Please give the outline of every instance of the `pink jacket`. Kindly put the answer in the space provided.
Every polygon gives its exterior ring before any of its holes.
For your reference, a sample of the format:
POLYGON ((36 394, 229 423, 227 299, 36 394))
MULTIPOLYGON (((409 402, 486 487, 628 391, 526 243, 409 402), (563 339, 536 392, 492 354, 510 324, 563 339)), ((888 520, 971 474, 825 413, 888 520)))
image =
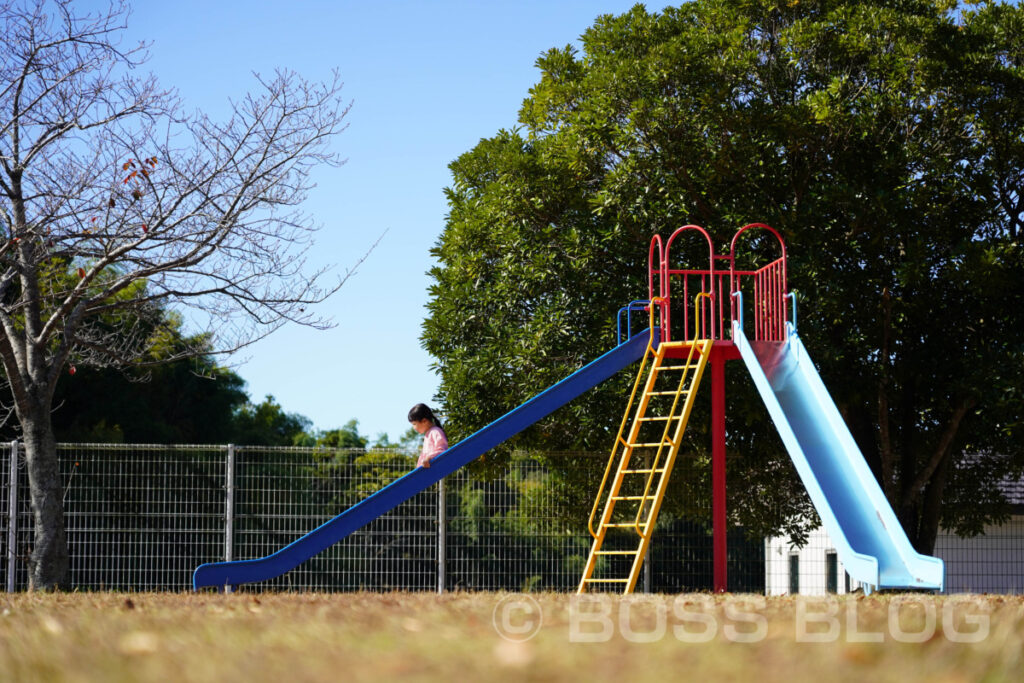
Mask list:
POLYGON ((417 466, 422 466, 427 462, 431 461, 438 455, 448 448, 447 438, 443 430, 439 427, 433 426, 425 433, 423 441, 422 450, 417 462, 417 466))

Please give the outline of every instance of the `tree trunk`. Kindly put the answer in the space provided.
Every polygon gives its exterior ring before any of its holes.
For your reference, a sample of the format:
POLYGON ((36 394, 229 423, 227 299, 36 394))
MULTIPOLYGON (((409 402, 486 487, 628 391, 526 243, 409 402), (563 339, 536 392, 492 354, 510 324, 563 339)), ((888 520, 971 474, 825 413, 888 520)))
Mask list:
POLYGON ((919 533, 920 511, 917 502, 919 498, 903 491, 899 505, 896 509, 897 517, 908 539, 913 547, 917 548, 919 544, 919 533))
POLYGON ((933 555, 941 518, 943 496, 952 458, 948 451, 942 459, 925 490, 921 515, 920 528, 915 548, 918 552, 928 555, 933 555))
POLYGON ((43 409, 41 416, 21 420, 29 479, 31 504, 34 522, 34 540, 29 567, 30 589, 57 590, 67 588, 69 584, 69 557, 64 520, 62 483, 60 475, 55 441, 49 411, 43 409))

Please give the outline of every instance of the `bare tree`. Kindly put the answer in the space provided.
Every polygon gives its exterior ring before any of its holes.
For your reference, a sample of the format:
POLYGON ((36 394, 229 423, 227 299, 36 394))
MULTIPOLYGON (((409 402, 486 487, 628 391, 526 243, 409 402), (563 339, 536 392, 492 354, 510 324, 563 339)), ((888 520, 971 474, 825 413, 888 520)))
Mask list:
POLYGON ((61 485, 51 418, 54 390, 61 373, 80 364, 124 366, 141 363, 160 336, 161 311, 192 309, 209 326, 200 343, 176 355, 230 352, 291 321, 314 326, 325 325, 308 308, 338 290, 347 275, 333 278, 322 268, 309 273, 304 260, 316 227, 298 208, 311 186, 310 173, 317 165, 342 163, 327 145, 343 129, 348 107, 340 98, 341 81, 313 84, 288 71, 258 79, 255 92, 234 103, 226 123, 216 123, 201 113, 185 114, 173 91, 162 90, 154 77, 137 75, 147 47, 121 48, 118 41, 129 9, 119 2, 100 14, 77 15, 68 0, 0 1, 0 222, 0 357, 25 445, 35 529, 29 572, 33 587, 60 588, 68 582, 68 554, 63 518, 61 485))

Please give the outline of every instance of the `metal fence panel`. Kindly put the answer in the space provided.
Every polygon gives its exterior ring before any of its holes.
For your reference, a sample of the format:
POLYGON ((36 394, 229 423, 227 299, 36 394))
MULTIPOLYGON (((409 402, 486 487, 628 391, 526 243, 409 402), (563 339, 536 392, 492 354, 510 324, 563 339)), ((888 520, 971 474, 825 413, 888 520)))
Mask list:
MULTIPOLYGON (((573 523, 582 509, 581 505, 572 506, 573 501, 561 487, 559 473, 530 458, 513 459, 504 476, 488 479, 474 476, 465 470, 456 472, 448 478, 447 491, 446 588, 477 590, 576 590, 590 546, 590 539, 584 527, 573 523)), ((595 459, 583 460, 584 466, 594 470, 595 459)))
POLYGON ((11 450, 10 444, 0 444, 0 585, 9 592, 15 587, 8 582, 8 573, 13 555, 9 540, 9 518, 10 492, 11 450))
POLYGON ((1019 510, 1007 523, 996 526, 988 526, 982 535, 966 539, 947 533, 940 533, 936 543, 936 555, 946 562, 946 588, 948 592, 995 593, 1024 594, 1024 514, 1019 510))
MULTIPOLYGON (((264 557, 303 535, 412 469, 416 459, 400 451, 210 446, 159 446, 108 444, 60 444, 58 450, 64 490, 72 586, 89 590, 190 590, 193 569, 203 562, 264 557)), ((290 573, 245 590, 576 590, 591 543, 586 523, 606 461, 603 454, 551 453, 540 455, 517 454, 499 472, 470 467, 446 478, 443 515, 439 507, 439 486, 430 487, 290 573)), ((707 463, 683 456, 676 462, 639 590, 670 593, 711 590, 713 574, 707 463)), ((734 592, 801 593, 846 592, 852 589, 826 535, 815 532, 803 549, 790 548, 786 539, 753 540, 734 527, 728 533, 729 590, 734 592)), ((1024 517, 1019 516, 973 540, 941 535, 935 552, 947 561, 949 591, 1024 592, 1024 517)), ((33 533, 23 456, 13 460, 18 472, 16 543, 7 543, 11 444, 0 445, 0 585, 20 590, 28 587, 27 564, 33 533), (13 558, 15 571, 10 574, 7 560, 13 558)))
MULTIPOLYGON (((578 586, 592 542, 587 529, 595 492, 603 474, 606 461, 605 454, 549 453, 541 457, 515 457, 502 476, 487 480, 459 470, 448 478, 447 588, 457 589, 530 591, 535 590, 573 591, 578 586)), ((648 559, 648 583, 638 588, 652 592, 710 591, 713 587, 712 540, 707 521, 710 517, 710 500, 706 495, 701 501, 687 505, 668 500, 660 513, 648 559)), ((764 589, 763 543, 748 543, 741 529, 729 530, 730 590, 758 593, 764 589)), ((694 486, 695 463, 679 461, 671 483, 684 498, 694 486)), ((628 537, 621 542, 635 546, 636 540, 628 537)))
MULTIPOLYGON (((65 522, 71 560, 70 579, 73 587, 89 590, 184 590, 190 588, 191 570, 206 557, 221 552, 224 522, 223 492, 224 446, 175 446, 103 444, 59 444, 58 455, 64 487, 65 522)), ((24 560, 31 546, 32 522, 26 477, 19 484, 18 555, 24 560)), ((19 561, 15 584, 20 590, 28 586, 27 562, 19 561)))
MULTIPOLYGON (((236 452, 233 554, 237 560, 266 556, 320 525, 410 470, 415 460, 397 451, 362 451, 324 449, 238 447, 236 452)), ((437 487, 431 487, 280 578, 260 584, 258 589, 373 590, 429 590, 436 586, 437 487)))

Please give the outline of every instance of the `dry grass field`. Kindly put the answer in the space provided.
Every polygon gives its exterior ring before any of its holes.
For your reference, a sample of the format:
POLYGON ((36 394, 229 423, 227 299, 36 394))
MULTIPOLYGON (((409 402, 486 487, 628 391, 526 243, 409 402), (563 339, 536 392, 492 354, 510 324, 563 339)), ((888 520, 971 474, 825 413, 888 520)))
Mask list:
POLYGON ((7 681, 391 681, 395 680, 610 681, 726 680, 793 683, 813 676, 832 681, 1020 681, 1024 676, 1024 598, 1017 596, 971 596, 879 595, 816 599, 694 595, 580 599, 564 594, 455 593, 441 596, 421 593, 239 594, 112 593, 20 594, 0 596, 0 680, 7 681))

